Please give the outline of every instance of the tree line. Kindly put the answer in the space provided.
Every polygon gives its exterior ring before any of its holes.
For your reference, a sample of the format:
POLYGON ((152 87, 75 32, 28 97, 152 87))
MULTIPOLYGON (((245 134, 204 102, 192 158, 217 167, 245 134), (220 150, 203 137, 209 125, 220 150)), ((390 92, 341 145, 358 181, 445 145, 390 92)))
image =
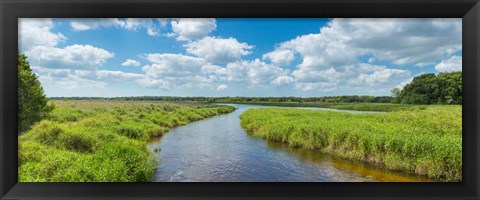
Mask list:
POLYGON ((190 97, 168 96, 146 96, 124 97, 52 97, 49 99, 60 100, 97 100, 101 99, 106 100, 115 100, 138 101, 168 101, 172 102, 181 101, 190 101, 212 103, 260 103, 258 102, 264 103, 273 102, 271 103, 285 102, 308 103, 314 103, 318 102, 323 103, 390 103, 394 97, 386 96, 367 96, 347 95, 344 96, 338 96, 316 97, 243 97, 239 96, 235 97, 190 97))
POLYGON ((393 99, 392 103, 411 104, 462 104, 462 74, 461 70, 456 72, 446 72, 436 75, 432 73, 415 76, 411 82, 402 88, 396 88, 392 89, 392 93, 395 98, 393 99))

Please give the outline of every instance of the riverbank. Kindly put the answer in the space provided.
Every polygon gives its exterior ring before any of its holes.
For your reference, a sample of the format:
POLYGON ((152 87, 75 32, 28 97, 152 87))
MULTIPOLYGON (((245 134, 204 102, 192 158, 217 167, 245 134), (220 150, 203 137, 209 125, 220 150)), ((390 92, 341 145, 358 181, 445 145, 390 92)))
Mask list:
POLYGON ((327 111, 301 110, 274 108, 250 109, 241 114, 241 126, 251 135, 275 141, 287 142, 290 146, 319 150, 323 152, 344 158, 366 162, 391 170, 403 171, 409 173, 423 175, 441 181, 462 181, 462 106, 425 106, 425 108, 410 109, 403 111, 398 111, 382 114, 355 114, 327 111))
POLYGON ((80 100, 76 101, 51 101, 55 106, 53 113, 46 119, 34 125, 31 129, 19 137, 18 165, 19 175, 19 182, 145 182, 151 180, 153 171, 157 164, 157 160, 146 147, 147 141, 152 137, 161 135, 175 127, 216 115, 233 112, 236 108, 229 106, 223 106, 189 103, 175 103, 127 101, 89 100, 80 100))

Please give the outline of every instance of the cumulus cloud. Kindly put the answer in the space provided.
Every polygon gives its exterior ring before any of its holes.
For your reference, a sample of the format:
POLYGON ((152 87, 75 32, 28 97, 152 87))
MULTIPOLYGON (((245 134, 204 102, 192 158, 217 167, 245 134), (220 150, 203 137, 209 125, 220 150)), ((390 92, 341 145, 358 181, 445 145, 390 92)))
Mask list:
POLYGON ((223 63, 232 62, 238 60, 242 56, 250 54, 252 51, 248 51, 254 48, 253 46, 246 43, 239 42, 234 38, 207 37, 200 40, 196 41, 189 42, 183 46, 186 47, 186 51, 189 53, 206 59, 207 61, 217 63, 223 63))
POLYGON ((88 18, 84 18, 86 19, 71 19, 70 21, 70 25, 72 29, 72 30, 79 31, 83 31, 97 29, 101 27, 107 27, 112 26, 123 27, 125 24, 125 22, 120 20, 116 18, 106 18, 98 19, 94 18, 90 19, 88 18))
POLYGON ((121 71, 100 70, 75 70, 74 74, 78 77, 86 79, 95 80, 101 80, 110 82, 115 81, 130 81, 145 77, 141 74, 133 73, 129 73, 121 71))
POLYGON ((207 65, 208 63, 205 59, 189 56, 178 54, 148 54, 144 57, 149 61, 154 64, 144 66, 143 69, 149 76, 157 78, 172 76, 176 77, 193 75, 201 72, 203 66, 207 65))
POLYGON ((298 52, 302 55, 303 61, 299 67, 320 68, 345 65, 356 63, 359 56, 370 54, 381 60, 389 60, 396 64, 415 64, 425 62, 431 62, 443 57, 451 54, 461 49, 461 19, 333 19, 328 25, 320 29, 320 33, 304 35, 283 43, 279 47, 279 49, 289 49, 298 52))
POLYGON ((216 29, 216 20, 213 18, 183 18, 181 19, 172 20, 171 23, 173 33, 169 34, 169 36, 175 36, 178 40, 183 41, 187 41, 191 40, 200 39, 210 34, 214 30, 216 29))
POLYGON ((294 52, 290 50, 282 49, 284 50, 280 49, 281 50, 276 50, 263 55, 263 59, 265 60, 266 59, 270 60, 271 62, 277 65, 284 66, 289 65, 295 58, 294 52))
POLYGON ((19 31, 18 29, 19 37, 19 45, 23 52, 24 51, 28 50, 36 46, 42 46, 53 47, 57 45, 62 42, 66 41, 67 39, 63 34, 59 33, 53 33, 52 30, 54 25, 51 19, 42 19, 21 18, 19 21, 19 31))
POLYGON ((70 25, 72 30, 79 31, 84 31, 97 29, 103 27, 112 27, 123 28, 127 30, 131 30, 134 31, 142 28, 146 29, 146 33, 151 36, 160 36, 157 23, 164 28, 165 24, 165 19, 158 19, 132 18, 120 19, 116 18, 92 19, 86 18, 88 19, 74 19, 70 20, 70 25))
POLYGON ((152 27, 148 27, 147 30, 147 34, 151 36, 158 36, 161 34, 159 32, 152 27))
POLYGON ((295 82, 294 78, 290 77, 291 76, 281 75, 283 76, 278 76, 278 77, 271 81, 271 84, 276 86, 287 85, 288 85, 295 82))
POLYGON ((228 86, 225 84, 221 84, 223 85, 219 85, 216 90, 219 91, 224 91, 228 89, 228 86))
POLYGON ((440 72, 447 72, 458 71, 462 71, 462 56, 453 56, 449 58, 449 59, 441 61, 439 64, 435 65, 435 69, 440 72))
MULTIPOLYGON (((86 79, 80 78, 71 74, 64 78, 58 79, 52 79, 49 83, 48 81, 44 84, 48 85, 57 86, 64 89, 68 89, 70 90, 84 88, 95 88, 93 89, 107 88, 109 84, 105 82, 86 79)), ((43 86, 43 81, 42 84, 43 86)))
POLYGON ((227 80, 237 82, 246 82, 251 86, 255 86, 267 83, 269 83, 275 79, 280 76, 287 75, 289 71, 274 65, 263 62, 258 59, 251 61, 240 61, 227 64, 226 70, 227 80))
POLYGON ((33 72, 37 74, 41 74, 50 77, 59 78, 66 77, 70 74, 71 70, 69 69, 55 69, 47 68, 39 66, 33 66, 32 64, 31 68, 33 72))
POLYGON ((141 63, 139 61, 131 59, 126 59, 125 62, 124 62, 120 65, 125 66, 132 66, 136 67, 141 65, 141 63))
POLYGON ((369 85, 382 84, 390 82, 392 78, 395 78, 395 76, 404 77, 410 75, 409 71, 397 69, 390 69, 384 68, 375 71, 369 74, 363 73, 359 74, 357 78, 352 80, 351 82, 355 84, 367 84, 369 85))
POLYGON ((211 87, 215 81, 221 80, 219 78, 221 70, 220 69, 221 67, 213 65, 204 59, 180 54, 147 54, 143 56, 152 63, 143 67, 142 69, 147 76, 139 81, 140 84, 150 88, 169 89, 176 87, 189 87, 196 88, 211 87))
POLYGON ((71 45, 64 48, 60 48, 45 46, 37 46, 25 52, 28 57, 31 64, 51 68, 59 68, 94 69, 98 66, 100 66, 108 60, 114 56, 114 53, 106 51, 107 50, 91 46, 92 45, 71 45))
MULTIPOLYGON (((372 65, 367 66, 363 63, 359 64, 361 56, 369 56, 368 62, 387 61, 397 65, 414 65, 418 67, 424 67, 430 65, 450 56, 454 53, 461 50, 461 19, 333 19, 317 33, 298 36, 291 40, 280 43, 274 51, 264 55, 264 59, 268 59, 277 64, 291 62, 292 58, 284 55, 292 54, 288 51, 298 53, 301 57, 301 62, 292 73, 296 87, 305 90, 325 89, 331 87, 353 87, 362 85, 366 87, 391 81, 397 84, 409 74, 409 70, 394 69, 372 65), (285 54, 275 61, 275 52, 279 55, 281 51, 285 54)), ((446 61, 436 70, 447 68, 446 61)))

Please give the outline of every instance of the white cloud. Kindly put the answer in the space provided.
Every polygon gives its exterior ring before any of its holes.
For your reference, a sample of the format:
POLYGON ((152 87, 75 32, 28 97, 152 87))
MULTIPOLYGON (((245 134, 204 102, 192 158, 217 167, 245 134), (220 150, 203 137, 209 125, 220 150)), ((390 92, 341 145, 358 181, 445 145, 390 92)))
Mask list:
POLYGON ((167 25, 168 21, 168 19, 164 18, 157 18, 157 22, 161 25, 159 26, 165 27, 167 25))
POLYGON ((219 85, 216 90, 219 91, 224 91, 228 89, 228 86, 225 84, 221 84, 223 85, 219 85))
POLYGON ((134 66, 136 67, 141 65, 141 63, 139 61, 131 59, 127 59, 126 61, 121 64, 121 66, 134 66))
POLYGON ((290 50, 282 49, 284 50, 276 50, 263 55, 263 59, 269 59, 272 63, 277 65, 284 66, 289 65, 295 58, 294 52, 290 50))
POLYGON ((219 76, 221 71, 221 67, 213 65, 202 58, 195 57, 178 54, 146 54, 144 58, 153 63, 145 66, 141 69, 146 73, 146 78, 141 79, 139 82, 140 84, 150 88, 169 89, 180 87, 202 88, 207 87, 212 87, 215 81, 221 80, 219 76))
POLYGON ((227 80, 230 81, 241 82, 245 82, 252 86, 262 85, 263 84, 272 82, 275 79, 280 76, 287 75, 289 71, 274 65, 268 64, 259 60, 258 58, 253 61, 240 61, 228 64, 226 68, 227 80))
POLYGON ((87 18, 85 19, 71 19, 70 21, 70 25, 73 30, 78 31, 83 31, 96 29, 102 27, 107 27, 112 26, 123 27, 125 24, 125 22, 120 20, 116 18, 99 18, 101 19, 93 18, 87 18))
POLYGON ((137 79, 137 83, 147 88, 155 89, 159 89, 168 90, 172 89, 172 86, 170 81, 163 80, 161 79, 157 79, 146 77, 138 80, 137 79))
POLYGON ((34 66, 32 65, 31 67, 32 71, 38 75, 46 76, 56 78, 66 77, 70 74, 71 70, 69 69, 55 69, 47 68, 39 66, 34 66))
POLYGON ((334 91, 336 88, 337 84, 332 82, 301 82, 294 85, 297 86, 295 87, 304 91, 308 91, 313 90, 324 92, 334 91))
POLYGON ((306 82, 321 82, 326 81, 333 82, 340 81, 339 78, 342 74, 342 73, 338 71, 334 68, 333 67, 328 69, 322 70, 316 70, 300 68, 300 69, 293 71, 293 75, 297 81, 306 82))
POLYGON ((129 73, 121 71, 100 70, 75 70, 75 75, 80 78, 92 80, 100 80, 108 82, 117 81, 129 81, 138 79, 144 77, 144 75, 135 73, 129 73))
POLYGON ((92 19, 86 18, 88 19, 74 19, 70 20, 70 25, 73 30, 78 31, 94 30, 103 27, 109 27, 113 26, 119 28, 123 28, 127 30, 131 30, 134 31, 142 28, 146 29, 146 33, 151 36, 159 36, 160 34, 157 26, 155 22, 156 20, 160 26, 164 27, 167 19, 158 19, 134 18, 117 19, 117 18, 96 19, 92 19))
POLYGON ((51 30, 53 29, 54 25, 51 19, 40 19, 24 18, 20 18, 19 21, 19 31, 18 29, 19 37, 19 45, 22 51, 26 51, 36 46, 44 46, 53 47, 66 40, 67 39, 63 34, 59 33, 52 33, 51 30))
POLYGON ((214 30, 216 29, 216 20, 213 18, 183 18, 181 19, 172 20, 171 23, 173 33, 167 35, 172 36, 176 36, 177 40, 184 41, 200 39, 210 34, 214 30))
POLYGON ((449 58, 449 59, 441 61, 440 63, 435 66, 435 69, 440 72, 447 72, 458 71, 462 71, 462 56, 453 56, 449 58))
POLYGON ((122 21, 123 23, 123 28, 127 29, 128 30, 134 30, 138 29, 138 28, 143 26, 144 24, 148 24, 150 20, 151 19, 134 18, 127 18, 122 21))
POLYGON ((45 86, 50 87, 57 87, 63 89, 71 90, 83 88, 93 88, 97 89, 101 88, 105 88, 109 85, 107 82, 82 78, 68 72, 63 69, 54 69, 42 68, 45 70, 51 71, 47 75, 43 75, 39 76, 39 80, 44 88, 45 86), (51 72, 61 72, 62 74, 61 76, 57 76, 51 72))
POLYGON ((372 63, 376 61, 376 58, 375 57, 371 57, 368 59, 368 63, 372 63))
POLYGON ((278 77, 271 81, 271 84, 276 86, 287 85, 288 85, 295 82, 294 78, 293 78, 289 76, 281 75, 283 76, 278 76, 278 77))
POLYGON ((232 62, 238 60, 242 56, 247 55, 251 53, 250 49, 255 48, 247 43, 240 43, 234 38, 207 37, 204 38, 197 41, 193 41, 186 44, 184 46, 187 52, 200 57, 204 58, 210 62, 214 62, 223 63, 232 62))
POLYGON ((428 66, 430 66, 436 64, 435 62, 421 62, 414 65, 414 66, 422 68, 428 66))
MULTIPOLYGON (((320 90, 324 91, 332 88, 345 90, 362 87, 366 89, 374 89, 373 85, 388 87, 384 84, 395 86, 406 79, 410 74, 409 70, 394 69, 383 66, 368 65, 364 63, 358 64, 362 56, 369 56, 368 62, 387 61, 398 65, 411 64, 419 67, 431 65, 432 62, 437 63, 456 52, 461 50, 461 19, 334 19, 325 26, 321 28, 319 33, 303 35, 279 44, 273 52, 291 51, 299 54, 303 58, 301 62, 292 73, 297 88, 304 90, 320 90)), ((283 61, 275 61, 271 53, 264 55, 264 59, 269 59, 274 63, 279 64, 283 61)), ((439 68, 446 68, 446 60, 439 68)), ((285 63, 291 59, 286 56, 279 56, 279 58, 288 58, 285 63)))
POLYGON ((99 89, 103 88, 107 88, 108 84, 104 82, 100 81, 96 81, 87 79, 83 79, 72 75, 69 75, 68 77, 56 80, 51 84, 61 87, 59 88, 70 89, 89 88, 99 89))
POLYGON ((389 69, 385 68, 372 72, 374 73, 367 74, 363 73, 358 76, 357 78, 352 80, 352 83, 357 84, 369 84, 367 85, 384 84, 390 82, 392 78, 396 76, 403 77, 407 76, 411 73, 405 70, 395 69, 389 69))
POLYGON ((147 30, 147 34, 151 36, 158 36, 161 34, 159 32, 152 27, 148 27, 147 30))
POLYGON ((148 65, 143 67, 143 71, 145 71, 149 76, 159 78, 171 76, 177 77, 184 76, 188 76, 197 74, 201 72, 203 66, 207 65, 208 63, 205 59, 177 54, 147 54, 145 58, 154 64, 148 65))
POLYGON ((278 49, 289 49, 300 53, 304 59, 300 67, 317 68, 322 68, 352 64, 356 63, 359 56, 370 54, 381 60, 388 60, 396 64, 415 64, 425 62, 432 62, 449 55, 461 49, 461 19, 334 19, 326 26, 321 28, 319 33, 300 36, 292 40, 282 43, 278 49))
POLYGON ((37 65, 52 68, 88 69, 93 69, 101 65, 114 56, 114 53, 109 52, 106 50, 88 45, 72 45, 64 48, 60 48, 44 46, 37 46, 28 51, 25 52, 29 59, 32 65, 37 65))

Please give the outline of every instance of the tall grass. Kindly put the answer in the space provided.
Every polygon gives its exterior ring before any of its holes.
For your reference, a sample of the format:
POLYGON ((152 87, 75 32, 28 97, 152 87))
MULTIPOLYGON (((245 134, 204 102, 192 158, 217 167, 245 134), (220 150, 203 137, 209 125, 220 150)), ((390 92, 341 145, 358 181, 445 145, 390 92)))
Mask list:
POLYGON ((33 128, 19 137, 19 163, 19 182, 139 182, 150 181, 157 162, 156 158, 146 148, 147 141, 152 137, 161 135, 168 132, 171 128, 208 117, 224 113, 232 112, 235 108, 228 106, 212 106, 205 104, 176 104, 153 102, 97 101, 53 101, 55 109, 47 119, 35 124, 33 128))
POLYGON ((387 169, 407 172, 426 176, 441 181, 462 181, 462 106, 427 106, 426 108, 392 112, 383 114, 355 114, 327 111, 268 108, 247 110, 241 116, 241 125, 249 134, 271 140, 285 142, 292 146, 318 150, 348 159, 364 161, 387 169))

